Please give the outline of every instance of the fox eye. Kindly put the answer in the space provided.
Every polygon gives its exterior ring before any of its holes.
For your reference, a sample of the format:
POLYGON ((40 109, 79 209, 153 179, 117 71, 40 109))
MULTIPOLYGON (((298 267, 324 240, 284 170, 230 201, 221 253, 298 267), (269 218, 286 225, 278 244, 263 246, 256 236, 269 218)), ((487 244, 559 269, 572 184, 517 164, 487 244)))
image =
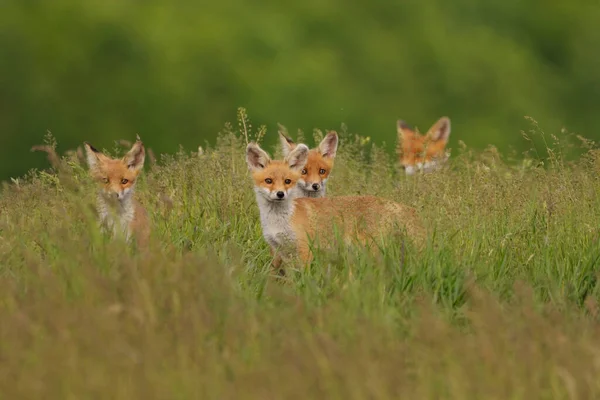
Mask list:
POLYGON ((265 181, 267 184, 272 184, 272 182, 273 182, 271 178, 266 178, 265 181))
POLYGON ((285 181, 285 184, 290 184, 291 182, 291 180, 289 179, 285 179, 284 183, 285 181))
POLYGON ((326 171, 324 171, 326 170, 321 168, 319 171, 319 172, 321 175, 325 174, 326 171))
POLYGON ((102 180, 104 183, 108 183, 109 181, 109 179, 105 177, 106 178, 102 178, 102 180))
POLYGON ((306 175, 307 174, 307 170, 306 169, 302 169, 301 173, 302 175, 306 175))
POLYGON ((123 178, 121 181, 122 184, 124 185, 128 183, 130 181, 127 179, 123 178))

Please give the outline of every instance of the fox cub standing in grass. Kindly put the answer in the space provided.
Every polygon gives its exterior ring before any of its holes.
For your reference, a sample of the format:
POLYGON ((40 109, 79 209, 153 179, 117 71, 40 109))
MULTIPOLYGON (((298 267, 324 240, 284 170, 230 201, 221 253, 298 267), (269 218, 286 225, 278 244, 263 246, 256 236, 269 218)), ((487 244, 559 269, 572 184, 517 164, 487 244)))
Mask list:
POLYGON ((292 256, 298 256, 305 264, 313 258, 308 244, 317 238, 324 245, 332 245, 335 238, 335 226, 340 229, 346 244, 354 238, 360 243, 368 245, 379 238, 388 237, 396 228, 405 229, 408 237, 421 244, 424 238, 424 229, 415 209, 389 200, 372 196, 342 196, 330 198, 299 198, 294 195, 296 184, 301 178, 310 153, 307 145, 299 144, 282 160, 271 160, 268 154, 255 143, 249 143, 246 150, 246 158, 254 183, 257 203, 259 208, 263 235, 270 246, 274 256, 273 265, 278 270, 283 259, 292 256))
MULTIPOLYGON (((297 195, 300 197, 307 197, 316 198, 325 197, 326 193, 326 183, 333 166, 338 144, 338 136, 336 132, 330 131, 321 142, 318 147, 309 151, 306 164, 300 172, 300 177, 297 182, 297 195)), ((283 155, 288 156, 290 152, 298 146, 292 139, 280 132, 279 132, 283 155)))
POLYGON ((421 135, 405 122, 401 120, 397 121, 397 130, 399 145, 397 148, 400 164, 404 167, 406 175, 412 175, 419 171, 430 172, 439 168, 446 162, 449 156, 446 152, 446 147, 449 138, 451 127, 449 117, 442 117, 434 124, 425 135, 421 135))
POLYGON ((149 222, 147 213, 143 206, 133 198, 136 180, 143 167, 145 158, 145 150, 143 144, 138 136, 136 141, 128 153, 121 159, 113 159, 100 152, 87 142, 84 143, 88 163, 91 175, 99 184, 100 188, 97 199, 97 207, 102 226, 111 230, 113 235, 124 234, 128 242, 134 236, 139 248, 147 245, 150 232, 149 222))

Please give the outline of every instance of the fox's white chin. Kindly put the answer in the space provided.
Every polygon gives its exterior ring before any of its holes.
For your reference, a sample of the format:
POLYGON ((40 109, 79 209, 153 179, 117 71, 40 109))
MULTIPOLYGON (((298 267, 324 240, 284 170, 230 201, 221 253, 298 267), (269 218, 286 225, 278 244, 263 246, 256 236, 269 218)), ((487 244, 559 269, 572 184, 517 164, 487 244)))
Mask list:
POLYGON ((318 184, 318 188, 314 190, 313 184, 316 183, 307 182, 303 180, 299 180, 297 184, 297 188, 302 192, 302 197, 320 197, 325 191, 326 178, 324 179, 318 184))
POLYGON ((302 192, 303 197, 313 198, 317 198, 320 197, 323 192, 323 189, 315 190, 311 189, 307 189, 299 188, 302 192))

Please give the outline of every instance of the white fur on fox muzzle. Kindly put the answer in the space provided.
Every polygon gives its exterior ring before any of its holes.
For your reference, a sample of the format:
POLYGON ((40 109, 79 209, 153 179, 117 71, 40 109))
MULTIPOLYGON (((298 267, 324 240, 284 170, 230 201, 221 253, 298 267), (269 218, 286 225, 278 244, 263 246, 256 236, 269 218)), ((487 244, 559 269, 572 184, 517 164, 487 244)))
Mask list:
POLYGON ((326 180, 324 178, 322 181, 318 182, 308 182, 303 180, 299 181, 297 185, 307 192, 318 192, 324 189, 326 180))
POLYGON ((442 162, 436 160, 432 160, 424 163, 418 163, 414 165, 405 166, 405 175, 413 175, 418 172, 426 173, 435 171, 441 167, 442 162))
POLYGON ((288 196, 287 191, 272 191, 270 194, 270 200, 275 201, 282 201, 286 199, 287 199, 288 196))
POLYGON ((405 166, 405 174, 408 175, 412 175, 416 173, 417 172, 417 168, 415 166, 409 165, 407 166, 405 166))
POLYGON ((276 202, 285 200, 289 198, 289 194, 288 191, 282 190, 276 190, 272 191, 266 188, 255 187, 255 191, 267 200, 270 201, 276 202), (278 195, 278 193, 282 193, 282 195, 278 195))
POLYGON ((129 196, 131 192, 131 188, 129 188, 119 191, 109 191, 107 190, 103 191, 103 196, 109 200, 116 200, 120 202, 126 200, 129 196))
POLYGON ((424 164, 422 168, 424 172, 430 172, 434 171, 439 168, 439 164, 438 162, 433 160, 434 161, 429 161, 424 164))

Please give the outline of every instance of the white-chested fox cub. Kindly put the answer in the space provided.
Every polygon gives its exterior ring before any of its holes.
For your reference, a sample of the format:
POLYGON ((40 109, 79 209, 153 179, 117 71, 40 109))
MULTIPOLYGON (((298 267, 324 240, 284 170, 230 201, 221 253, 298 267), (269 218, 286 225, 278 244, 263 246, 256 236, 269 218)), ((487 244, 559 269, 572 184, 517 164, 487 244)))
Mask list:
POLYGON ((145 149, 139 137, 128 153, 122 159, 113 159, 100 152, 87 142, 84 143, 87 160, 92 178, 99 184, 99 190, 97 200, 97 207, 102 226, 111 230, 114 235, 124 235, 127 241, 133 236, 139 246, 143 247, 147 245, 150 233, 149 220, 146 211, 140 203, 134 199, 134 192, 136 181, 143 167, 145 158, 145 149))
POLYGON ((424 238, 424 227, 415 209, 386 199, 372 196, 342 196, 330 198, 319 198, 296 197, 294 188, 301 177, 310 152, 306 145, 299 144, 287 154, 284 160, 271 160, 268 154, 255 143, 250 143, 246 150, 246 158, 254 183, 257 204, 259 208, 263 235, 275 256, 273 264, 278 269, 283 258, 296 255, 305 263, 312 259, 308 243, 318 237, 319 243, 326 246, 331 245, 338 229, 347 243, 356 238, 361 244, 371 244, 375 240, 390 236, 398 228, 405 230, 409 238, 421 245, 424 238))
POLYGON ((401 120, 397 121, 397 128, 398 142, 397 151, 400 163, 408 176, 420 171, 425 172, 430 172, 436 170, 446 162, 448 158, 446 149, 451 129, 450 119, 447 117, 442 117, 435 123, 431 127, 423 136, 416 131, 405 122, 401 120))
MULTIPOLYGON (((318 147, 309 151, 306 164, 300 172, 300 177, 297 182, 298 194, 302 197, 310 197, 312 198, 325 197, 326 193, 326 183, 333 167, 335 157, 338 145, 338 134, 334 131, 330 131, 321 142, 318 147)), ((297 145, 292 139, 280 132, 279 132, 283 155, 287 156, 297 145)))

